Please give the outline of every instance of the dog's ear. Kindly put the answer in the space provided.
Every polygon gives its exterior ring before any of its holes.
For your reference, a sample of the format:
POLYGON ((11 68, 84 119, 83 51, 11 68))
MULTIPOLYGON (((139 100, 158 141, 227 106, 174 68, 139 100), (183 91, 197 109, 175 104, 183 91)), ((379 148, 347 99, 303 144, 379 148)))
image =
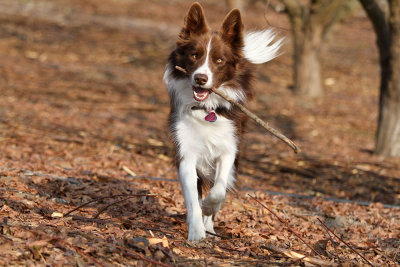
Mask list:
POLYGON ((184 25, 179 35, 180 38, 185 40, 189 38, 191 35, 200 34, 207 32, 209 30, 205 17, 203 9, 199 3, 195 2, 190 8, 186 16, 184 21, 184 25))
POLYGON ((225 18, 221 27, 220 32, 222 37, 225 42, 233 48, 242 48, 244 44, 243 41, 243 25, 240 12, 238 9, 233 9, 225 18))

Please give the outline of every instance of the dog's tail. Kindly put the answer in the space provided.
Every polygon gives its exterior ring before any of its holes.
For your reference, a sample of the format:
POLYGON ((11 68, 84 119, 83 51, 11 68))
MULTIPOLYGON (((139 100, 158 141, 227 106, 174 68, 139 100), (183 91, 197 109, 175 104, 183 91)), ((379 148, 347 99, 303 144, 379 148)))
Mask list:
POLYGON ((269 61, 273 59, 281 54, 280 49, 283 44, 284 38, 280 38, 276 40, 277 33, 271 29, 267 29, 262 31, 257 31, 246 33, 244 39, 245 44, 243 50, 245 58, 249 60, 252 64, 261 64, 269 61))

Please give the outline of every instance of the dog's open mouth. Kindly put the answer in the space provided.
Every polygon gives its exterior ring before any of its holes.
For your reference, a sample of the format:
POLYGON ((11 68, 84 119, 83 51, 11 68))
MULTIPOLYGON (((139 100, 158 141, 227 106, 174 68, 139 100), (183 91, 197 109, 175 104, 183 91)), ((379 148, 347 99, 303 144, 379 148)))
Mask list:
POLYGON ((194 86, 192 86, 193 92, 193 96, 196 101, 203 101, 207 99, 210 93, 210 90, 208 89, 203 88, 194 86))

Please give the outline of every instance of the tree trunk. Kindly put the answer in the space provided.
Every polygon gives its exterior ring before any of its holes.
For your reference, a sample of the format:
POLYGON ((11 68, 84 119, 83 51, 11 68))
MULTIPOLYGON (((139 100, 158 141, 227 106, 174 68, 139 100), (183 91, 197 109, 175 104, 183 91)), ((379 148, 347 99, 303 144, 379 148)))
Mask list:
POLYGON ((242 0, 227 0, 225 1, 228 8, 228 12, 229 11, 235 8, 239 9, 242 12, 244 12, 244 1, 242 0))
POLYGON ((345 9, 350 1, 346 0, 301 1, 295 0, 281 0, 285 6, 291 23, 293 36, 294 50, 294 92, 300 95, 304 95, 308 97, 317 97, 322 96, 324 92, 322 84, 320 61, 320 51, 324 41, 332 26, 342 17, 346 15, 345 9))
POLYGON ((382 102, 382 106, 380 110, 380 116, 378 127, 377 140, 375 153, 379 155, 394 157, 400 157, 400 102, 396 102, 387 97, 383 97, 382 102))
POLYGON ((308 23, 304 26, 308 28, 304 34, 297 32, 294 33, 294 47, 295 45, 294 54, 294 91, 295 93, 309 97, 318 97, 323 95, 323 89, 321 76, 320 59, 320 53, 322 42, 322 29, 321 25, 312 25, 308 23))
MULTIPOLYGON (((380 106, 378 122, 378 128, 375 152, 380 155, 395 157, 400 157, 400 0, 389 1, 390 9, 389 25, 390 37, 390 49, 389 70, 387 74, 382 77, 380 97, 380 106)), ((381 69, 385 69, 383 65, 381 69)))

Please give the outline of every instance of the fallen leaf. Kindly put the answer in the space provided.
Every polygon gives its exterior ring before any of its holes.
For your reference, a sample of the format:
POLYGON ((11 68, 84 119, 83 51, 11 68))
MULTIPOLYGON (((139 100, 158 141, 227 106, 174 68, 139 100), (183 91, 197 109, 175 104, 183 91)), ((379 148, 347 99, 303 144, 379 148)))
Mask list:
POLYGON ((53 212, 51 215, 52 218, 62 218, 63 217, 63 213, 57 212, 53 212))
POLYGON ((164 236, 162 239, 158 238, 150 238, 148 239, 149 245, 151 245, 161 243, 163 247, 169 247, 169 243, 167 238, 164 236))

